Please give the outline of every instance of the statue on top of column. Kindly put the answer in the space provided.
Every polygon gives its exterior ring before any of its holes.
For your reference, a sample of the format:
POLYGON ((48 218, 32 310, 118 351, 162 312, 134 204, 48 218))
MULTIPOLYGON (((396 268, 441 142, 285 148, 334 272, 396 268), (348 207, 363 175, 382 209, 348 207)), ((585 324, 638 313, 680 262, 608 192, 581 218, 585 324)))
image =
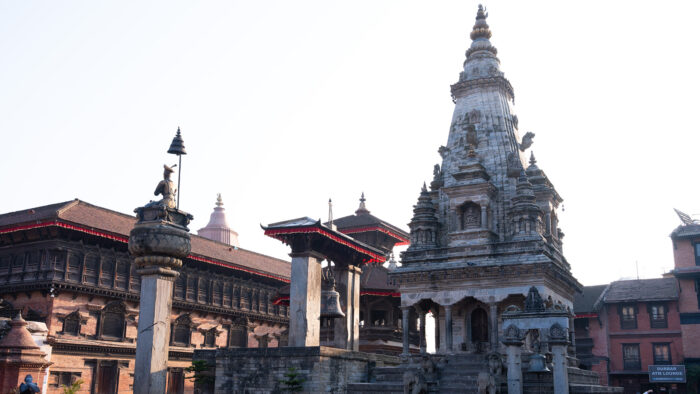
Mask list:
POLYGON ((166 165, 164 165, 164 170, 163 177, 164 179, 159 182, 154 192, 154 195, 161 195, 164 197, 156 204, 165 206, 168 208, 176 208, 175 195, 177 191, 174 185, 174 183, 170 178, 171 174, 174 172, 173 168, 166 165))

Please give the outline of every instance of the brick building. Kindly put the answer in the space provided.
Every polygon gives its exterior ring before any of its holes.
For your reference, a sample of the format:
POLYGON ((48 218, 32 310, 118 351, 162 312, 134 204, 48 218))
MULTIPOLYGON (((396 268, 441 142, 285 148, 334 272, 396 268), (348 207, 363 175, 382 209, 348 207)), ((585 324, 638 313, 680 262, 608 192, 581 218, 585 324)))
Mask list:
MULTIPOLYGON (((47 341, 52 346, 50 371, 41 386, 48 385, 48 393, 62 392, 59 387, 77 379, 83 379, 82 392, 105 393, 128 393, 132 391, 136 332, 137 328, 140 281, 127 249, 128 235, 135 222, 135 217, 76 200, 0 215, 0 307, 8 314, 19 309, 26 320, 45 321, 49 331, 47 341)), ((185 379, 184 369, 191 364, 194 348, 277 346, 288 323, 288 312, 286 306, 273 304, 271 298, 280 288, 289 282, 290 266, 288 262, 197 236, 192 234, 192 251, 184 263, 174 287, 169 363, 168 392, 182 393, 193 384, 185 379)))
MULTIPOLYGON (((682 331, 684 360, 689 376, 700 376, 700 223, 691 220, 689 216, 677 211, 683 223, 672 232, 671 237, 673 247, 674 267, 670 274, 678 280, 680 291, 679 296, 680 326, 682 331)), ((700 382, 696 379, 687 383, 700 393, 700 382)))
POLYGON ((613 282, 608 285, 584 287, 584 296, 577 298, 578 305, 574 305, 576 316, 575 324, 577 353, 583 366, 599 373, 602 381, 614 386, 624 387, 626 393, 634 393, 643 392, 649 389, 663 389, 670 391, 685 392, 685 384, 649 384, 648 367, 652 365, 667 365, 683 363, 684 357, 679 308, 679 287, 675 278, 658 278, 641 280, 626 280, 613 282))

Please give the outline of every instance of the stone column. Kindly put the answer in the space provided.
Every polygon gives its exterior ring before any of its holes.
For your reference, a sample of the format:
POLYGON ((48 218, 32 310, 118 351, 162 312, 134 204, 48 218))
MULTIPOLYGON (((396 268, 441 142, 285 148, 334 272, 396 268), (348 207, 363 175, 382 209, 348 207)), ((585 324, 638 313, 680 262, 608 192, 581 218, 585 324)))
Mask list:
POLYGON ((308 250, 300 252, 294 252, 289 255, 292 257, 291 268, 289 324, 289 346, 297 347, 320 346, 320 304, 321 282, 321 262, 325 257, 313 251, 308 250))
POLYGON ((568 342, 566 337, 568 333, 566 328, 563 328, 558 325, 554 325, 549 332, 549 343, 551 347, 553 362, 553 376, 554 392, 558 394, 569 394, 568 374, 567 367, 568 367, 567 354, 567 350, 568 342))
POLYGON ((444 306, 445 314, 445 336, 446 352, 450 354, 453 350, 453 334, 452 311, 452 307, 453 306, 449 305, 444 306))
MULTIPOLYGON (((523 392, 522 380, 521 353, 522 341, 519 337, 517 328, 513 327, 515 335, 511 337, 506 336, 506 338, 503 342, 507 347, 507 378, 508 394, 522 394, 523 392)), ((559 394, 555 389, 555 393, 559 394)))
POLYGON ((409 339, 409 335, 410 331, 409 329, 410 323, 409 319, 411 306, 401 306, 402 314, 402 331, 403 347, 402 356, 407 356, 410 354, 409 339))
POLYGON ((488 221, 487 207, 484 205, 482 205, 481 208, 481 225, 482 229, 487 230, 488 228, 488 221))
POLYGON ((498 351, 498 324, 497 305, 496 301, 489 304, 490 310, 489 314, 490 322, 490 337, 491 351, 498 351))
POLYGON ((136 209, 138 220, 130 234, 128 247, 137 267, 137 272, 141 277, 141 283, 137 340, 134 375, 134 394, 161 394, 165 392, 167 375, 167 362, 169 353, 170 325, 173 284, 179 274, 176 270, 182 266, 182 259, 190 254, 190 236, 186 226, 192 216, 181 211, 157 204, 136 209))
MULTIPOLYGON (((334 322, 334 340, 336 347, 354 351, 359 351, 360 281, 361 269, 356 266, 349 265, 347 266, 336 266, 334 270, 337 275, 338 282, 336 284, 336 288, 340 295, 340 302, 343 313, 345 313, 345 318, 337 318, 334 322)), ((366 321, 369 321, 369 314, 366 321)))
POLYGON ((420 348, 420 353, 423 354, 427 353, 426 330, 426 312, 419 309, 419 326, 420 348))
POLYGON ((548 211, 545 215, 545 223, 546 235, 552 235, 551 220, 551 213, 549 212, 548 211))
POLYGON ((440 330, 440 318, 439 309, 438 309, 433 316, 434 318, 434 333, 435 347, 436 351, 439 351, 441 345, 440 330))

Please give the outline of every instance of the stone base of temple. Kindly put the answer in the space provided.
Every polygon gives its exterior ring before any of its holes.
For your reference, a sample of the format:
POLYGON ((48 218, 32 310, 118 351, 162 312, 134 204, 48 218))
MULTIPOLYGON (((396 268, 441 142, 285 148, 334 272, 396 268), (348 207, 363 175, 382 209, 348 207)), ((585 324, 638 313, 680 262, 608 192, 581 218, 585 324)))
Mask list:
POLYGON ((330 392, 337 393, 346 393, 351 383, 372 381, 375 369, 400 365, 400 358, 392 356, 351 351, 320 346, 316 347, 243 348, 233 348, 213 350, 195 350, 193 360, 203 360, 215 368, 213 384, 198 385, 202 393, 214 393, 218 394, 251 392, 260 393, 283 393, 288 386, 283 382, 290 380, 285 375, 293 368, 303 382, 303 392, 310 393, 330 392))

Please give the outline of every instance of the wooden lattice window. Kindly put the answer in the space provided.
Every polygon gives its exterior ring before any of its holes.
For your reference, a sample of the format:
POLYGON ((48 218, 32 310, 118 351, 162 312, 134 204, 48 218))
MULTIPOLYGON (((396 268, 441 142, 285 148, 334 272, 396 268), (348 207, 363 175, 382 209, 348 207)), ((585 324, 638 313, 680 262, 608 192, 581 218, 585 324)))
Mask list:
POLYGON ((193 327, 193 323, 189 314, 186 314, 179 317, 173 322, 172 326, 171 345, 185 347, 189 347, 191 342, 191 336, 193 327))
POLYGON ((115 340, 123 340, 124 338, 126 323, 126 307, 124 303, 120 301, 114 301, 107 304, 100 313, 100 320, 99 335, 100 339, 115 340))
POLYGON ((80 333, 81 319, 80 315, 78 311, 74 311, 68 315, 63 319, 63 326, 62 333, 64 334, 78 336, 80 333))
POLYGON ((207 347, 216 347, 216 337, 217 335, 216 328, 209 329, 211 330, 206 331, 205 335, 204 346, 207 347))

